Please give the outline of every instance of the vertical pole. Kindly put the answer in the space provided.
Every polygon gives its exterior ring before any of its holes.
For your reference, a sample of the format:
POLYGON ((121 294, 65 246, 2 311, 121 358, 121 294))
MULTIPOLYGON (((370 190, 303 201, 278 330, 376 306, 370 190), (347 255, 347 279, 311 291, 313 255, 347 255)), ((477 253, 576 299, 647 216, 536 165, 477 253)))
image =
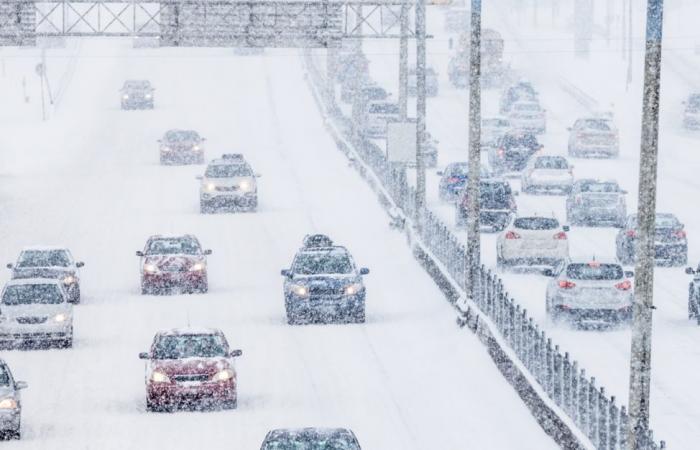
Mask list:
POLYGON ((481 105, 481 90, 480 86, 481 70, 480 52, 481 46, 481 0, 471 0, 470 60, 469 89, 469 138, 468 161, 469 165, 467 189, 468 202, 467 221, 467 257, 469 281, 468 288, 468 297, 473 299, 477 294, 474 290, 475 286, 474 282, 480 263, 480 215, 479 192, 481 157, 480 141, 481 105))
POLYGON ((46 55, 45 57, 46 51, 43 47, 41 54, 43 71, 42 72, 42 81, 46 83, 46 87, 48 92, 49 102, 52 106, 54 103, 54 101, 47 74, 46 55))
POLYGON ((416 169, 415 222, 420 233, 422 225, 422 219, 424 211, 426 183, 424 158, 426 126, 426 11, 425 0, 416 0, 415 20, 416 36, 416 77, 417 81, 416 86, 417 90, 416 117, 416 137, 417 141, 416 150, 416 169))
POLYGON ((612 25, 614 5, 614 0, 607 0, 606 3, 605 29, 606 39, 606 43, 609 47, 611 40, 612 25))
POLYGON ((655 224, 659 109, 663 11, 663 0, 647 0, 646 47, 644 77, 642 126, 640 160, 638 208, 638 229, 639 236, 636 251, 637 256, 633 310, 632 340, 631 346, 629 408, 629 448, 635 450, 640 449, 649 426, 649 399, 650 391, 652 326, 655 224))
POLYGON ((627 39, 628 39, 627 48, 628 54, 627 59, 628 65, 627 70, 626 87, 628 90, 632 80, 633 50, 633 30, 632 26, 633 20, 633 15, 632 0, 628 0, 628 12, 627 16, 628 22, 627 30, 628 34, 627 39))
POLYGON ((362 42, 361 37, 363 28, 362 23, 363 18, 362 11, 362 5, 356 5, 355 8, 356 13, 355 18, 356 32, 359 36, 354 42, 356 46, 355 51, 355 61, 354 74, 352 82, 353 99, 351 115, 353 120, 354 138, 358 139, 360 134, 361 122, 365 119, 361 111, 365 104, 359 94, 362 84, 360 77, 362 68, 358 66, 363 59, 362 52, 362 42))
POLYGON ((408 18, 409 6, 405 2, 401 5, 400 28, 399 67, 399 99, 400 121, 405 121, 407 117, 407 93, 408 71, 408 46, 409 16, 408 18))
POLYGON ((326 49, 326 93, 328 104, 334 104, 335 92, 336 60, 337 62, 337 49, 329 45, 326 49))

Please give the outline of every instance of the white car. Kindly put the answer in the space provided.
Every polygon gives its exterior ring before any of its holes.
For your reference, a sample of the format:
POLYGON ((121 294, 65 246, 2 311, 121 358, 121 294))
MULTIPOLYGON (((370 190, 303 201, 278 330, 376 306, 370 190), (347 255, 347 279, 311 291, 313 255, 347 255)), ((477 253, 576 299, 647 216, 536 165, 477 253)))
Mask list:
POLYGON ((75 261, 70 251, 64 247, 49 247, 37 246, 35 247, 27 247, 22 250, 15 264, 10 263, 6 266, 12 270, 12 279, 41 278, 53 278, 62 281, 64 288, 68 294, 70 303, 79 304, 81 299, 80 282, 80 269, 85 264, 81 261, 75 261))
POLYGON ((386 138, 387 134, 387 123, 393 121, 398 121, 399 117, 399 108, 398 104, 389 102, 373 102, 368 104, 365 114, 364 132, 368 137, 375 138, 386 138))
POLYGON ((616 158, 619 154, 619 133, 611 118, 607 117, 590 117, 576 120, 573 127, 567 128, 570 132, 568 144, 568 152, 570 156, 579 157, 601 157, 616 158))
POLYGON ((569 257, 569 247, 567 233, 569 226, 561 226, 557 218, 534 216, 523 216, 517 218, 497 237, 497 264, 499 269, 526 265, 530 267, 543 266, 554 268, 564 263, 569 257))
POLYGON ((225 207, 255 211, 258 205, 257 184, 257 178, 261 176, 255 173, 241 154, 224 154, 222 158, 211 161, 207 167, 203 176, 198 176, 197 179, 201 180, 200 189, 200 213, 206 213, 213 212, 225 207))
POLYGON ((510 121, 506 118, 498 117, 482 118, 481 125, 481 144, 482 148, 494 147, 498 144, 499 140, 505 133, 511 129, 510 121))
POLYGON ((528 193, 539 192, 543 191, 548 192, 556 191, 566 195, 571 190, 574 180, 573 171, 572 173, 573 166, 569 164, 565 157, 548 155, 537 155, 530 159, 522 173, 521 180, 521 191, 528 193))
POLYGON ((68 348, 73 346, 73 306, 68 300, 68 295, 60 281, 53 279, 35 278, 33 279, 17 279, 9 281, 4 287, 1 295, 0 314, 0 343, 11 346, 19 344, 30 344, 42 347, 53 345, 68 348))
POLYGON ((518 101, 512 105, 506 116, 511 124, 512 128, 521 131, 537 133, 544 133, 546 130, 546 111, 541 107, 537 101, 518 101))

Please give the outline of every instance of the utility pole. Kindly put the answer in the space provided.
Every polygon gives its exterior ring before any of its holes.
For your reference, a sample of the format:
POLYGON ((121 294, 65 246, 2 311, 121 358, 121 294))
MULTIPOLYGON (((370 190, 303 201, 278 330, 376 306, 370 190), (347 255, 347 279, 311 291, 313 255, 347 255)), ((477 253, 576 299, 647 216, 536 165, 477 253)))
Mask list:
POLYGON ((626 84, 626 89, 628 89, 632 81, 633 55, 633 15, 632 0, 628 0, 628 15, 627 13, 628 23, 627 30, 628 34, 627 38, 628 40, 627 49, 628 53, 627 62, 628 62, 626 84))
POLYGON ((652 320, 653 302, 653 286, 655 247, 655 222, 657 175, 659 110, 661 63, 663 10, 663 0, 647 0, 647 16, 642 125, 639 180, 638 211, 638 239, 636 251, 637 257, 634 292, 630 371, 629 412, 629 449, 638 450, 642 448, 649 428, 652 320))
POLYGON ((416 0, 415 22, 416 34, 416 86, 417 90, 416 115, 416 182, 415 205, 415 223, 419 231, 422 230, 422 224, 425 203, 426 191, 426 177, 424 160, 426 137, 426 16, 426 9, 425 0, 416 0))
POLYGON ((357 139, 360 137, 360 131, 364 117, 362 109, 365 107, 364 102, 360 95, 362 84, 361 78, 363 67, 360 67, 364 60, 362 52, 362 35, 363 29, 362 24, 363 20, 362 9, 362 5, 357 5, 355 18, 356 30, 359 36, 355 42, 355 64, 353 68, 353 73, 352 88, 353 96, 351 114, 354 127, 354 138, 357 139))
POLYGON ((480 265, 480 178, 481 156, 480 140, 481 126, 481 89, 480 85, 481 73, 481 0, 471 0, 470 58, 469 87, 469 138, 468 161, 469 165, 467 185, 468 206, 467 217, 467 239, 468 297, 471 299, 475 298, 475 276, 480 265))
POLYGON ((408 15, 409 9, 408 3, 404 2, 401 6, 400 17, 400 36, 399 59, 399 101, 400 121, 405 122, 407 118, 407 96, 408 68, 408 39, 409 19, 408 15))

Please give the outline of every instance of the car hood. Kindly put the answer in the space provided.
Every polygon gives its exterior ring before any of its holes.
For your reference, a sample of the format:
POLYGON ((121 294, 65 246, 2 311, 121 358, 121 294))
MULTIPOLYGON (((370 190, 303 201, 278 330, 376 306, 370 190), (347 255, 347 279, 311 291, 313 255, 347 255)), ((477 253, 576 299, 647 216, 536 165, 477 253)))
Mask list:
POLYGON ((188 270, 195 264, 199 262, 204 262, 205 260, 204 256, 194 255, 149 255, 144 258, 144 264, 150 264, 155 265, 158 269, 167 271, 188 270))
POLYGON ((590 201, 602 202, 611 203, 616 203, 621 196, 616 193, 582 193, 581 195, 583 199, 590 201))
POLYGON ((332 274, 325 274, 323 275, 295 275, 292 281, 296 284, 313 285, 318 285, 338 287, 357 282, 361 282, 361 278, 353 274, 352 275, 332 274))
POLYGON ((167 141, 166 140, 162 141, 163 146, 174 147, 191 147, 195 145, 199 145, 201 141, 197 140, 183 140, 167 141))
POLYGON ((224 177, 220 178, 208 177, 203 178, 202 183, 204 186, 208 183, 212 183, 218 186, 238 186, 241 182, 246 181, 252 186, 256 186, 255 178, 250 176, 241 176, 239 177, 224 177))
POLYGON ((160 371, 169 376, 180 375, 185 375, 206 374, 212 376, 218 372, 225 369, 231 369, 232 365, 228 359, 223 357, 216 357, 212 358, 191 358, 168 360, 152 360, 152 369, 160 371))
POLYGON ((65 303, 53 304, 38 304, 6 305, 4 304, 0 305, 0 315, 10 318, 23 317, 47 317, 62 313, 70 313, 72 310, 72 305, 69 304, 65 303))
POLYGON ((12 277, 20 279, 25 278, 41 278, 58 279, 63 278, 69 275, 75 275, 76 271, 72 268, 66 267, 67 268, 59 267, 42 267, 20 268, 15 267, 12 272, 12 277))
POLYGON ((0 398, 15 397, 16 391, 13 389, 8 386, 0 386, 0 398))

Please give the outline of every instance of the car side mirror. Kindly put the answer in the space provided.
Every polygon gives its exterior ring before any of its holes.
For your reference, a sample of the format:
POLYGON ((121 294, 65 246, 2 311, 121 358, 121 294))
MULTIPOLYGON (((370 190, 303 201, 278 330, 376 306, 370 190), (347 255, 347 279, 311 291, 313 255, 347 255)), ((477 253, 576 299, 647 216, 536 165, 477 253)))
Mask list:
POLYGON ((568 232, 570 231, 570 227, 569 225, 566 225, 562 226, 562 228, 564 232, 568 232))
POLYGON ((435 173, 439 176, 443 176, 444 174, 444 172, 442 171, 438 171, 435 173))
POLYGON ((262 174, 258 173, 255 173, 255 177, 258 178, 262 177, 262 174))
POLYGON ((145 254, 141 251, 136 251, 136 256, 143 257, 144 255, 145 254))
POLYGON ((624 276, 627 278, 633 278, 634 276, 634 271, 624 271, 624 276))
POLYGON ((202 175, 198 175, 194 177, 196 178, 195 179, 199 180, 203 180, 203 176, 202 175))
POLYGON ((515 196, 519 196, 519 191, 514 191, 511 193, 515 196))
POLYGON ((359 271, 360 275, 366 275, 370 273, 370 270, 367 268, 363 268, 365 267, 359 269, 361 270, 359 271))
POLYGON ((16 381, 15 384, 15 388, 16 390, 20 390, 28 388, 28 383, 24 381, 16 381))
POLYGON ((147 360, 150 359, 150 356, 148 352, 143 352, 139 353, 139 359, 143 360, 147 360))
POLYGON ((280 273, 282 274, 280 275, 287 277, 291 277, 291 272, 287 269, 282 269, 280 273))
POLYGON ((553 277, 556 275, 554 270, 550 268, 547 268, 542 271, 542 273, 543 275, 549 277, 553 277))
POLYGON ((200 140, 201 141, 203 142, 208 140, 207 139, 207 138, 202 137, 200 140))
POLYGON ((237 349, 230 352, 230 357, 240 357, 242 354, 242 350, 238 349, 237 349))
POLYGON ((211 249, 207 249, 203 251, 203 254, 206 255, 211 255, 213 253, 211 249))
POLYGON ((567 127, 567 131, 572 131, 572 127, 567 127))
POLYGON ((695 274, 695 270, 691 267, 686 267, 685 269, 685 273, 689 275, 691 275, 695 274))
POLYGON ((9 263, 5 266, 9 269, 12 269, 13 268, 13 264, 11 263, 9 263))
POLYGON ((77 268, 79 268, 84 267, 85 263, 81 261, 80 262, 76 262, 76 264, 75 264, 77 268))

